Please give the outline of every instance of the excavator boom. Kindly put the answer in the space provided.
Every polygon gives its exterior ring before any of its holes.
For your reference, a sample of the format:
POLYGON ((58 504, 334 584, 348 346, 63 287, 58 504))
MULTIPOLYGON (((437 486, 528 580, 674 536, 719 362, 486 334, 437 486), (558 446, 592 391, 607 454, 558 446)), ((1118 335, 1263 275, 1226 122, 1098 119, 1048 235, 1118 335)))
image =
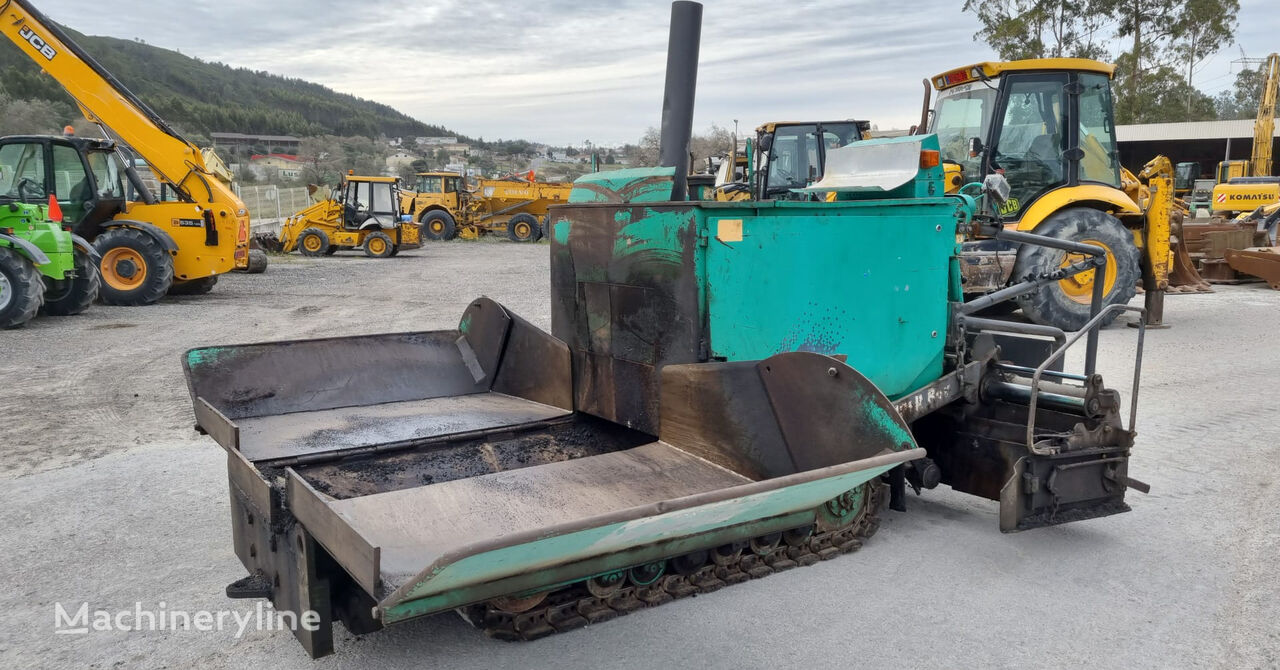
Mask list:
POLYGON ((1259 109, 1255 124, 1255 134, 1252 155, 1252 174, 1256 176, 1267 176, 1271 174, 1272 164, 1273 139, 1278 93, 1280 93, 1280 53, 1271 53, 1262 68, 1264 82, 1259 104, 1259 109))

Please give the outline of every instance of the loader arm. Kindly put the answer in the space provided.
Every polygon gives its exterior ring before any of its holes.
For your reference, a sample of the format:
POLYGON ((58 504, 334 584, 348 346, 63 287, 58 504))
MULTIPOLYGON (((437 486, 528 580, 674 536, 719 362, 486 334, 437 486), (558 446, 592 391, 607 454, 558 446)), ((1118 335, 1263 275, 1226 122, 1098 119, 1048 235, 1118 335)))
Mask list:
POLYGON ((75 101, 88 119, 109 129, 143 158, 160 180, 170 185, 183 199, 207 206, 220 218, 247 216, 243 202, 208 169, 200 149, 184 138, 80 47, 59 27, 24 0, 5 0, 0 6, 0 31, 37 65, 57 81, 75 101))

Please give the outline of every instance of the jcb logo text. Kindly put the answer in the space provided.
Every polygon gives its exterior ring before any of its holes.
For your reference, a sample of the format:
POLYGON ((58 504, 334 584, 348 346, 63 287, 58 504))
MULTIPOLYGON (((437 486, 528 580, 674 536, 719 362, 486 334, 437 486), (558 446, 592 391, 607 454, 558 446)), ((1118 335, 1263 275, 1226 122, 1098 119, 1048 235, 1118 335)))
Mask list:
POLYGON ((42 55, 48 60, 52 60, 57 54, 56 50, 48 44, 43 38, 36 34, 29 27, 23 26, 19 32, 21 37, 26 40, 42 55))

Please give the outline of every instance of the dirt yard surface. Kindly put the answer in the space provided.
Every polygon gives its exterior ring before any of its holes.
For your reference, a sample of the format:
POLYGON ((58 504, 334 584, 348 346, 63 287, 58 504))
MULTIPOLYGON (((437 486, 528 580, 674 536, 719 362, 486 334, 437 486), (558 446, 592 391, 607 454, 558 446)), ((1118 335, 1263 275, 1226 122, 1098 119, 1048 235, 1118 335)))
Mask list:
MULTIPOLYGON (((96 307, 80 317, 38 319, 21 330, 0 332, 0 396, 6 411, 0 423, 0 565, 0 667, 519 668, 949 667, 1275 667, 1280 665, 1280 427, 1276 406, 1280 376, 1280 294, 1259 285, 1221 287, 1213 294, 1168 297, 1165 329, 1147 332, 1136 444, 1129 474, 1152 485, 1151 495, 1131 494, 1133 513, 1012 535, 998 533, 996 504, 940 489, 909 498, 907 513, 887 512, 880 533, 854 554, 533 643, 505 643, 488 639, 451 614, 422 619, 357 639, 335 625, 337 654, 313 663, 288 633, 233 630, 55 633, 55 602, 72 612, 86 601, 90 610, 203 610, 251 613, 256 602, 224 598, 223 587, 245 573, 232 551, 224 453, 211 439, 196 434, 179 358, 189 347, 279 339, 452 328, 471 298, 487 294, 539 326, 549 328, 547 245, 440 243, 382 261, 347 253, 325 259, 278 258, 265 276, 227 275, 209 296, 171 299, 147 308, 96 307)), ((1128 376, 1136 330, 1116 325, 1103 333, 1100 372, 1129 400, 1128 376)))

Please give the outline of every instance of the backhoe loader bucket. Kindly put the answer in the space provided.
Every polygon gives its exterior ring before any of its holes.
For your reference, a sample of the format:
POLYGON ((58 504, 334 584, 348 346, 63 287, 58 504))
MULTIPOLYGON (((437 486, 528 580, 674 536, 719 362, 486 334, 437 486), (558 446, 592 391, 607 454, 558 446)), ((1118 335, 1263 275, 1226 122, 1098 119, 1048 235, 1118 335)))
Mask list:
POLYGON ((741 573, 796 557, 839 551, 869 529, 882 496, 878 477, 900 463, 924 456, 894 405, 857 371, 832 357, 806 352, 785 353, 760 361, 668 365, 662 371, 661 428, 657 437, 573 411, 569 348, 486 298, 470 305, 457 330, 206 348, 189 351, 185 365, 199 425, 228 451, 236 551, 252 576, 229 587, 229 595, 270 596, 278 610, 321 612, 322 630, 295 632, 313 656, 330 651, 331 610, 354 632, 467 605, 470 618, 500 637, 529 638, 613 616, 621 610, 705 588, 725 563, 708 557, 756 556, 741 573), (532 609, 552 593, 572 595, 573 610, 532 609), (783 534, 803 550, 787 555, 783 534))

